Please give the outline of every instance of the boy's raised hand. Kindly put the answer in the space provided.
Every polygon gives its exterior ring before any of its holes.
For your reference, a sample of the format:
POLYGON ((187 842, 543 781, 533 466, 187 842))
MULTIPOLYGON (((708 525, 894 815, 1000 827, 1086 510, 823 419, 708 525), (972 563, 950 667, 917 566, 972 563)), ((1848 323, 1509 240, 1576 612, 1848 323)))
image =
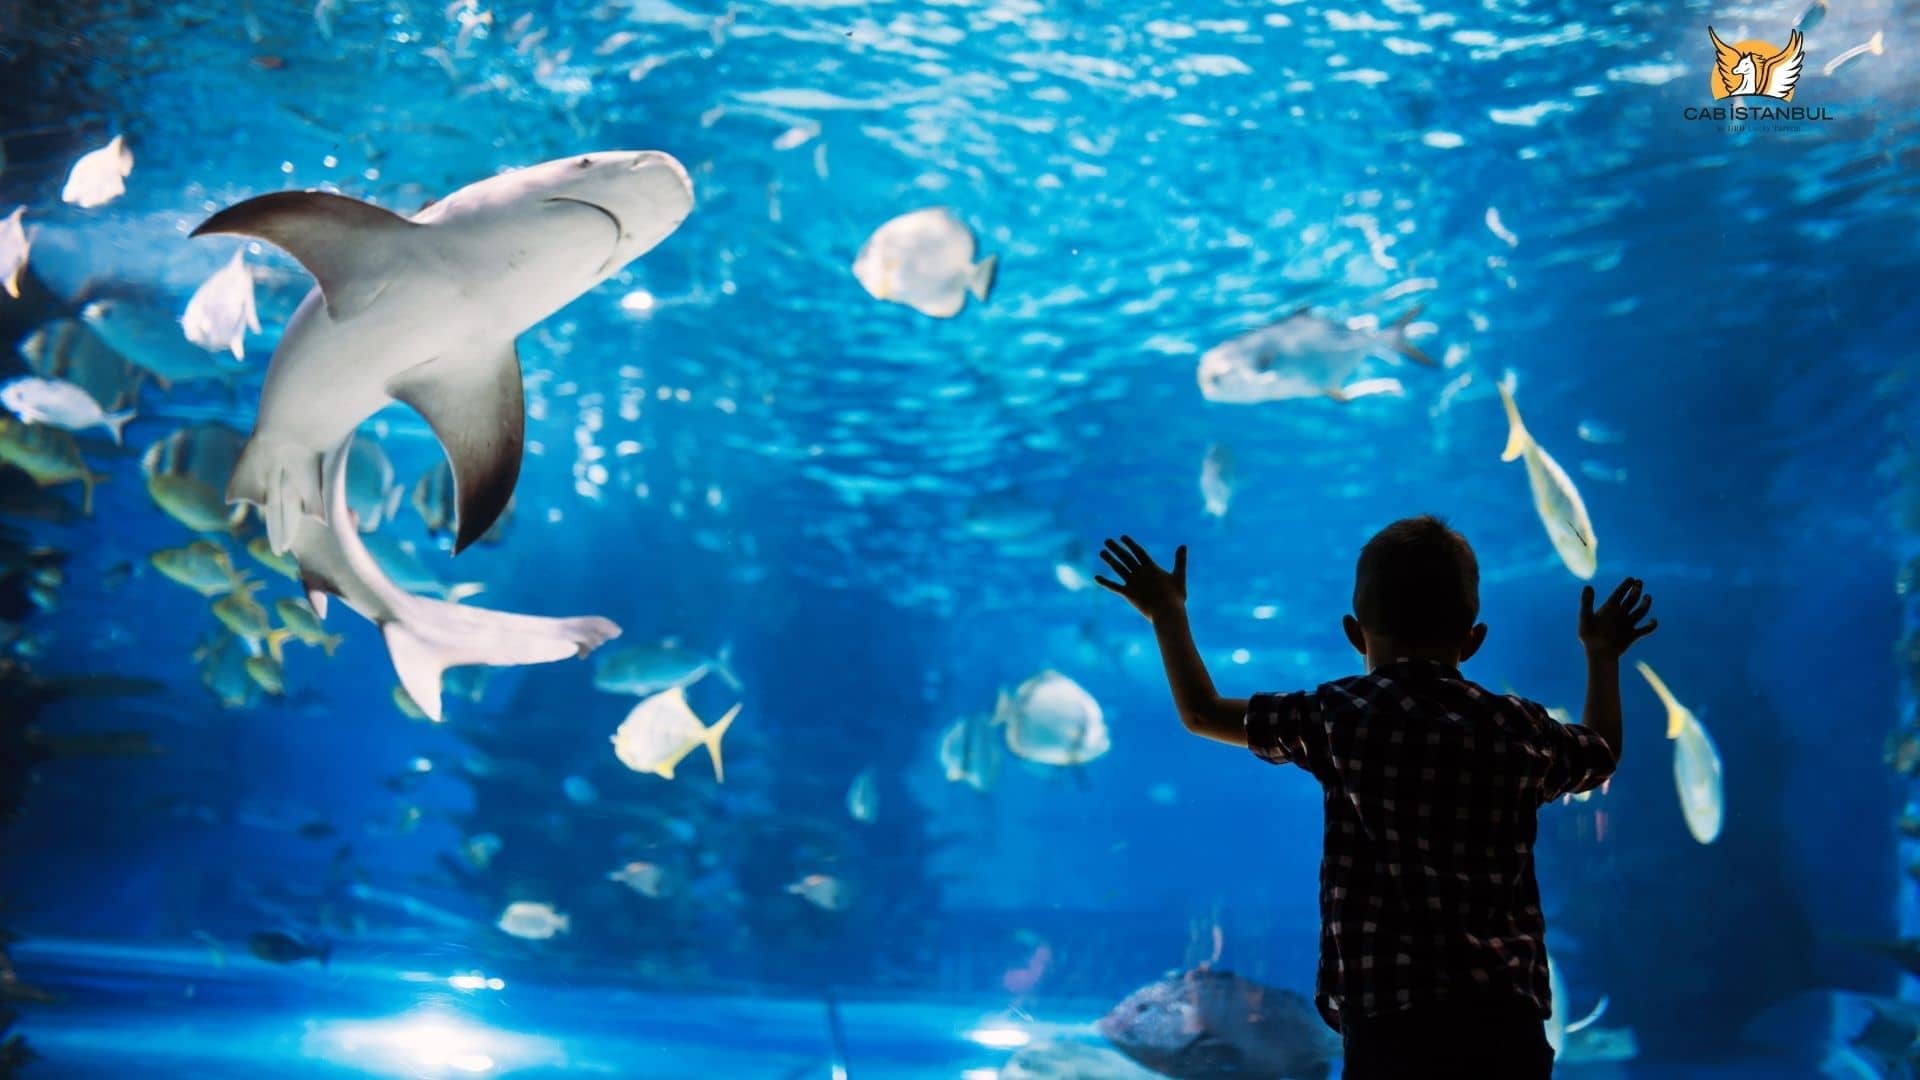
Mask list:
POLYGON ((1583 588, 1578 636, 1589 654, 1619 658, 1635 642, 1657 629, 1658 619, 1651 619, 1640 625, 1650 612, 1652 599, 1643 593, 1644 581, 1626 577, 1597 611, 1593 607, 1595 592, 1591 585, 1583 588))
POLYGON ((1123 535, 1120 541, 1107 540, 1100 556, 1120 577, 1119 583, 1100 575, 1095 579, 1098 584, 1123 597, 1142 614, 1151 620, 1183 609, 1186 598, 1186 546, 1177 547, 1172 572, 1159 567, 1147 552, 1129 536, 1123 535))

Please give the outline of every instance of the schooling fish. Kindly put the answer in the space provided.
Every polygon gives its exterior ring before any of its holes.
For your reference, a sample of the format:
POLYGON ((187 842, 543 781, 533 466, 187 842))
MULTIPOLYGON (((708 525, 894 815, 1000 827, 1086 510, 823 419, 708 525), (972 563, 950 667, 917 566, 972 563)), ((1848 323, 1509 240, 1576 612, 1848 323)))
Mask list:
POLYGON ((327 634, 310 606, 302 599, 286 597, 276 601, 273 610, 281 620, 283 629, 295 640, 310 646, 322 648, 325 655, 331 657, 338 646, 344 639, 343 635, 327 634))
POLYGON ((214 354, 195 348, 183 338, 180 327, 165 311, 127 300, 96 300, 85 305, 79 318, 97 337, 130 363, 153 375, 165 390, 178 383, 215 380, 232 385, 244 370, 228 353, 214 354))
POLYGON ((206 597, 216 597, 231 592, 247 583, 247 575, 236 570, 226 549, 212 541, 200 540, 182 547, 154 551, 148 560, 163 576, 206 597))
POLYGON ((116 135, 107 145, 83 155, 72 167, 61 194, 63 202, 85 208, 94 208, 113 201, 126 191, 124 179, 130 173, 134 163, 132 154, 125 144, 124 136, 116 135))
POLYGON ((1508 381, 1502 381, 1498 388, 1510 425, 1509 439, 1501 456, 1502 461, 1524 460, 1535 509, 1556 551, 1569 571, 1582 580, 1592 579, 1597 570, 1597 540, 1583 500, 1565 470, 1533 440, 1523 423, 1508 381))
POLYGON ((660 866, 644 861, 634 861, 607 875, 608 880, 624 884, 639 894, 652 898, 663 898, 669 890, 667 874, 660 866))
POLYGON ((1338 322, 1311 313, 1305 306, 1271 325, 1239 336, 1205 351, 1196 370, 1200 389, 1207 401, 1242 404, 1325 396, 1342 403, 1365 396, 1403 392, 1396 379, 1351 380, 1371 357, 1402 357, 1427 366, 1435 366, 1433 359, 1407 339, 1408 328, 1422 309, 1414 307, 1384 330, 1360 319, 1338 322))
POLYGON ((242 445, 241 435, 220 423, 205 423, 182 428, 149 446, 142 458, 142 468, 150 496, 165 512, 197 533, 230 533, 245 517, 245 507, 227 505, 221 493, 242 445))
POLYGON ((677 640, 671 638, 658 643, 627 646, 607 651, 596 664, 592 685, 604 692, 648 697, 670 689, 682 689, 692 686, 710 673, 717 673, 731 689, 738 691, 743 687, 730 668, 730 645, 723 645, 715 658, 709 658, 680 646, 677 640))
POLYGON ((398 510, 405 493, 395 480, 395 471, 385 451, 377 441, 371 438, 359 437, 354 440, 349 458, 347 477, 347 496, 349 508, 356 517, 360 531, 370 533, 378 529, 383 522, 390 520, 398 510))
POLYGON ((245 360, 245 336, 249 330, 256 334, 262 332, 255 301, 254 280, 245 263, 245 247, 235 252, 233 259, 201 284, 190 299, 181 320, 182 331, 189 342, 209 351, 229 350, 235 360, 245 360))
POLYGON ((542 663, 583 656, 620 633, 618 626, 600 617, 547 618, 476 608, 407 593, 394 584, 368 550, 346 505, 345 476, 349 447, 335 446, 325 461, 326 518, 301 516, 292 549, 313 611, 324 620, 330 594, 381 628, 395 671, 408 696, 430 720, 440 721, 442 679, 447 668, 471 665, 508 666, 542 663))
POLYGON ((20 343, 17 352, 34 374, 50 379, 64 380, 81 388, 106 412, 119 411, 134 403, 145 373, 122 357, 92 331, 75 319, 60 318, 43 323, 33 329, 20 343))
POLYGON ((136 416, 133 410, 110 414, 85 390, 71 382, 35 376, 20 376, 0 386, 0 403, 23 422, 47 424, 75 433, 98 425, 108 429, 116 445, 122 444, 125 425, 136 416))
POLYGON ((317 280, 284 329, 265 378, 255 429, 227 491, 228 498, 260 507, 275 552, 289 549, 301 516, 325 516, 320 458, 390 400, 404 401, 424 417, 442 444, 460 490, 456 553, 487 531, 511 497, 518 477, 524 433, 524 395, 514 339, 675 232, 692 208, 692 183, 679 161, 659 152, 608 152, 575 156, 489 177, 434 202, 409 219, 356 199, 315 191, 270 193, 221 210, 191 234, 240 234, 267 240, 297 258, 317 280))
POLYGON ((874 298, 908 306, 930 317, 949 318, 959 314, 969 294, 982 303, 988 300, 997 276, 997 255, 976 262, 976 240, 971 230, 945 208, 929 208, 903 214, 883 224, 867 239, 851 267, 858 282, 874 298))
POLYGON ((199 668, 202 681, 225 709, 246 708, 255 701, 258 690, 246 666, 253 653, 244 640, 223 629, 202 641, 192 655, 199 668))
POLYGON ((28 262, 31 245, 31 240, 23 225, 24 206, 18 206, 4 221, 0 221, 0 279, 4 279, 4 286, 9 295, 15 298, 20 296, 19 284, 28 262))
POLYGON ((253 596, 262 585, 256 581, 247 581, 216 601, 212 607, 213 614, 230 631, 248 642, 251 649, 264 644, 273 660, 278 661, 282 658, 283 643, 291 634, 290 630, 272 628, 268 611, 253 596))
POLYGON ((245 666, 248 675, 263 691, 272 696, 280 696, 284 694, 284 672, 281 658, 271 655, 261 655, 248 658, 245 666))
POLYGON ((277 555, 273 553, 264 535, 258 535, 248 541, 245 548, 247 554, 253 558, 263 566, 292 581, 300 581, 300 575, 297 563, 288 554, 277 555))
POLYGON ((1724 798, 1721 760, 1716 747, 1704 726, 1692 712, 1679 702, 1646 662, 1636 662, 1636 667, 1662 702, 1668 713, 1667 737, 1675 742, 1674 775, 1680 802, 1689 830, 1699 844, 1712 844, 1720 834, 1724 819, 1724 798))
POLYGON ((93 488, 108 476, 95 473, 88 468, 72 435, 63 429, 47 425, 26 423, 9 416, 0 416, 0 461, 16 466, 28 474, 41 488, 69 482, 78 482, 83 486, 82 514, 91 515, 93 488))
MULTIPOLYGON (((457 490, 450 465, 443 461, 421 475, 412 491, 410 503, 422 519, 431 535, 453 532, 457 521, 457 490)), ((510 498, 493 525, 476 542, 483 544, 497 544, 504 538, 506 528, 513 515, 515 498, 510 498)))
POLYGON ((742 707, 737 703, 711 726, 704 725, 690 707, 682 689, 675 687, 637 703, 610 739, 617 758, 632 771, 655 774, 671 781, 678 764, 696 748, 705 746, 712 761, 716 781, 725 782, 720 742, 742 707))
POLYGON ((849 902, 851 892, 840 879, 827 874, 812 873, 786 886, 787 893, 796 895, 822 909, 829 911, 843 910, 849 902))

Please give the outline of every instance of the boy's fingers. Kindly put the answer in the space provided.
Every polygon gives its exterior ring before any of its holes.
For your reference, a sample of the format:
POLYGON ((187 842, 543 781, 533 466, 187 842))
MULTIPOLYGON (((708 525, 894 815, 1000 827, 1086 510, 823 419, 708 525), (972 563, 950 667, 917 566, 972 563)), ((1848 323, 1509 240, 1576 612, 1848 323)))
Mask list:
POLYGON ((1658 628, 1659 622, 1657 618, 1650 621, 1643 627, 1637 628, 1633 633, 1633 640, 1637 640, 1650 634, 1658 628))
POLYGON ((1643 595, 1630 613, 1630 622, 1635 623, 1646 617, 1652 606, 1652 597, 1643 595))
POLYGON ((1127 578, 1132 571, 1110 552, 1103 550, 1099 556, 1123 579, 1127 578))
POLYGON ((1137 567, 1133 556, 1113 540, 1108 539, 1101 555, 1124 574, 1134 572, 1137 567))
POLYGON ((1606 602, 1606 606, 1618 606, 1622 601, 1633 584, 1633 578, 1626 578, 1615 589, 1606 602))
POLYGON ((1125 590, 1123 586, 1102 576, 1097 575, 1094 580, 1096 584, 1100 585, 1113 592, 1125 596, 1125 590))
POLYGON ((1123 535, 1122 540, 1131 552, 1139 561, 1141 565, 1154 565, 1153 559, 1140 545, 1129 536, 1123 535))
POLYGON ((1179 578, 1184 578, 1187 560, 1187 549, 1185 545, 1180 545, 1176 550, 1173 574, 1179 578))
POLYGON ((1590 618, 1593 614, 1593 603, 1595 595, 1595 590, 1590 584, 1582 588, 1581 601, 1581 612, 1583 619, 1590 618))

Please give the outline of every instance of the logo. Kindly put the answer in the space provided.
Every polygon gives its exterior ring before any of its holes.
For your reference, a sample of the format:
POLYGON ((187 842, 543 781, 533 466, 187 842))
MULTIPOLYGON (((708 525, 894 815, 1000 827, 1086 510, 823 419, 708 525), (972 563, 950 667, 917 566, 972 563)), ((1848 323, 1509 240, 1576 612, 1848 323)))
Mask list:
POLYGON ((1716 66, 1710 88, 1714 98, 1762 96, 1791 102, 1804 62, 1803 36, 1799 30, 1792 30, 1784 49, 1755 38, 1728 45, 1709 25, 1708 32, 1716 53, 1716 66))
MULTIPOLYGON (((1708 87, 1716 104, 1686 107, 1682 114, 1687 121, 1723 122, 1728 133, 1755 131, 1789 132, 1800 130, 1800 125, 1809 121, 1825 122, 1833 119, 1824 106, 1787 105, 1793 101, 1805 61, 1805 39, 1801 28, 1791 29, 1784 47, 1759 39, 1747 39, 1728 44, 1710 25, 1706 30, 1716 56, 1708 87)), ((1803 18, 1801 25, 1811 27, 1813 20, 1803 18)))

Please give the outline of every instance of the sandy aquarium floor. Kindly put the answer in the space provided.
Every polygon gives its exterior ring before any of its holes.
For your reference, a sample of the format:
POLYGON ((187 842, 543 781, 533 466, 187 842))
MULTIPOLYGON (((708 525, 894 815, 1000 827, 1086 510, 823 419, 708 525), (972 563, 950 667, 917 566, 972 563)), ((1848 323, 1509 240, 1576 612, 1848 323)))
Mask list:
MULTIPOLYGON (((409 1078, 581 1076, 750 1080, 994 1080, 1016 1046, 1044 1040, 1100 1042, 1090 1023, 1102 1008, 1094 1002, 1049 1017, 1010 1017, 1000 1007, 903 1000, 840 1002, 841 1052, 837 1053, 826 1001, 735 996, 674 996, 582 985, 512 984, 477 971, 432 972, 362 963, 293 969, 270 968, 247 957, 189 948, 163 950, 40 940, 13 949, 22 976, 55 1000, 27 1005, 17 1026, 40 1057, 27 1074, 76 1080, 128 1076, 232 1080, 380 1077, 409 1078)), ((1681 1080, 1687 1078, 1772 1080, 1816 1074, 1759 1059, 1721 1063, 1611 1065, 1564 1068, 1557 1075, 1584 1080, 1681 1080)), ((1062 1074, 1057 1080, 1095 1080, 1062 1074)))

